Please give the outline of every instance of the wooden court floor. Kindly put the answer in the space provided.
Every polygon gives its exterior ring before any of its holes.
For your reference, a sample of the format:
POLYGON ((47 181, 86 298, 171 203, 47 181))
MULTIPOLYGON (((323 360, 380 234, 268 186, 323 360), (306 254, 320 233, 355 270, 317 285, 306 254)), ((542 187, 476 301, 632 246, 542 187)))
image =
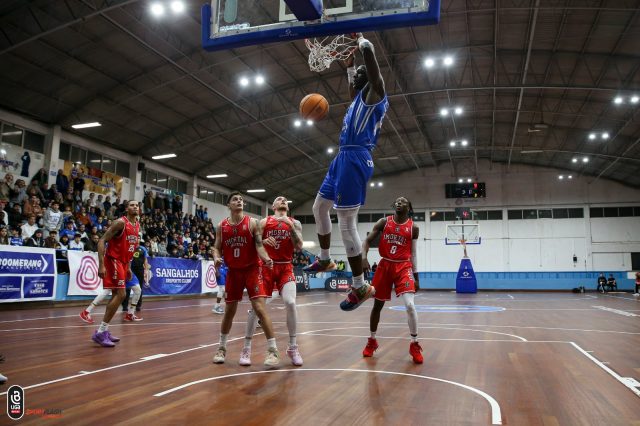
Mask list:
MULTIPOLYGON (((268 370, 262 365, 266 343, 262 334, 255 335, 251 367, 240 367, 237 362, 242 345, 247 304, 240 305, 231 334, 226 365, 214 365, 211 361, 217 346, 221 316, 211 313, 213 299, 145 301, 142 323, 122 323, 119 316, 112 322, 111 333, 123 338, 115 349, 100 348, 89 340, 95 327, 83 323, 78 317, 79 307, 64 307, 0 312, 0 352, 7 358, 0 370, 10 381, 0 387, 4 412, 8 385, 18 384, 25 389, 26 414, 20 424, 107 425, 464 425, 640 425, 640 382, 640 353, 640 301, 629 294, 592 294, 493 292, 465 296, 449 292, 420 292, 416 298, 425 363, 417 366, 411 363, 406 315, 397 299, 386 304, 378 332, 380 347, 372 359, 360 355, 368 337, 369 302, 349 314, 338 309, 341 294, 318 291, 298 295, 298 340, 305 366, 293 368, 286 357, 287 332, 282 301, 278 299, 268 306, 275 325, 282 362, 280 368, 268 370), (471 312, 476 309, 492 309, 496 311, 471 312)), ((100 320, 105 307, 98 307, 93 317, 100 320)), ((0 424, 13 423, 2 412, 0 424)))

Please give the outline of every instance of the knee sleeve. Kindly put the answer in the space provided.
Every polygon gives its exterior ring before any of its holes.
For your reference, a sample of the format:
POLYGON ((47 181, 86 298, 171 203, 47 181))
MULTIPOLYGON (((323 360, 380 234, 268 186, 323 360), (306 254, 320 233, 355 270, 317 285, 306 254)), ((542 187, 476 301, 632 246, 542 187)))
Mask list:
POLYGON ((344 210, 346 209, 341 209, 337 210, 337 216, 344 246, 348 257, 352 257, 360 255, 362 250, 362 243, 357 230, 357 217, 359 208, 344 210))
POLYGON ((316 225, 316 230, 318 235, 326 235, 331 233, 332 227, 330 217, 330 210, 333 206, 333 201, 324 198, 318 193, 314 202, 312 209, 316 225))

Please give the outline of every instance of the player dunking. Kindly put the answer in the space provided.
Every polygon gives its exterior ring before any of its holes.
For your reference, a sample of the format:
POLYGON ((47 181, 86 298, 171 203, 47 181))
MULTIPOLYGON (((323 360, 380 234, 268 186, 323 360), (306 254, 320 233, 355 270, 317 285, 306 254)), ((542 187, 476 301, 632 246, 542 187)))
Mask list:
POLYGON ((270 270, 274 265, 263 245, 261 231, 257 220, 244 215, 243 209, 244 203, 242 196, 239 192, 233 192, 229 195, 227 205, 230 211, 230 216, 220 222, 216 230, 216 237, 214 249, 215 267, 222 265, 221 251, 228 269, 226 287, 226 307, 222 321, 219 347, 213 358, 213 363, 220 364, 225 362, 226 354, 226 343, 228 335, 232 326, 238 303, 242 298, 244 289, 247 289, 253 310, 261 321, 267 341, 268 348, 264 364, 268 366, 274 366, 279 364, 279 354, 277 349, 271 321, 266 312, 265 305, 265 300, 267 296, 262 277, 258 255, 270 270))
MULTIPOLYGON (((272 269, 263 269, 263 276, 267 293, 272 295, 276 291, 281 294, 286 310, 287 326, 289 334, 289 343, 287 354, 291 360, 293 365, 300 366, 304 364, 299 351, 296 339, 297 312, 296 307, 296 285, 293 267, 293 251, 302 249, 302 228, 300 222, 287 216, 289 210, 288 201, 285 196, 277 196, 272 205, 275 214, 259 221, 265 248, 274 264, 272 269)), ((251 340, 256 328, 257 319, 254 311, 250 311, 247 324, 244 347, 239 361, 240 365, 247 366, 251 365, 251 340)))
POLYGON ((125 296, 125 282, 133 276, 130 266, 131 259, 138 245, 140 226, 137 219, 139 214, 139 205, 137 201, 128 201, 126 215, 119 219, 115 220, 98 242, 99 269, 98 274, 103 280, 103 289, 112 291, 113 295, 106 309, 101 325, 92 336, 92 340, 104 347, 114 347, 120 339, 111 335, 108 329, 109 324, 125 296))
POLYGON ((417 332, 417 315, 414 303, 414 293, 419 287, 418 276, 416 272, 416 246, 419 230, 410 217, 412 210, 411 204, 406 197, 398 197, 394 202, 395 214, 379 220, 367 237, 363 245, 363 262, 365 271, 370 269, 367 256, 370 245, 380 234, 379 253, 382 258, 373 277, 373 286, 376 290, 374 304, 370 317, 370 327, 371 335, 363 352, 363 357, 371 357, 378 346, 375 336, 380 318, 380 313, 386 301, 390 300, 392 286, 395 287, 396 296, 402 298, 406 308, 411 339, 409 351, 414 363, 419 364, 423 363, 422 349, 418 343, 417 332))
POLYGON ((376 146, 382 122, 388 107, 388 102, 383 81, 376 58, 372 43, 360 35, 358 41, 358 47, 365 62, 355 70, 353 54, 347 61, 347 70, 351 95, 354 99, 345 116, 340 136, 339 152, 330 165, 314 203, 313 210, 319 242, 321 249, 319 259, 304 270, 311 272, 317 272, 335 270, 335 265, 330 258, 331 229, 330 212, 331 206, 336 209, 340 230, 353 276, 353 284, 346 298, 340 305, 341 309, 349 311, 354 309, 374 294, 374 289, 364 281, 361 251, 361 241, 357 229, 358 210, 365 202, 367 183, 373 174, 373 162, 371 152, 376 146))

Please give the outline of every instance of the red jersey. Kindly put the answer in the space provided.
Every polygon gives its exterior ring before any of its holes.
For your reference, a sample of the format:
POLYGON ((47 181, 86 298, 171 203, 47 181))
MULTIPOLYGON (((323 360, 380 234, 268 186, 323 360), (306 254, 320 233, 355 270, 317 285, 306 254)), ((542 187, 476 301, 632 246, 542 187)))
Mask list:
POLYGON ((277 263, 290 263, 293 259, 294 245, 291 236, 291 230, 288 224, 278 220, 273 216, 267 217, 265 226, 263 232, 263 240, 269 237, 273 237, 276 241, 276 248, 265 244, 264 247, 272 260, 277 263))
POLYGON ((410 261, 411 257, 411 250, 413 223, 412 219, 408 219, 403 224, 398 224, 394 221, 393 216, 388 216, 380 239, 379 248, 379 252, 382 258, 393 261, 410 261))
POLYGON ((250 229, 250 217, 245 215, 241 222, 235 225, 230 223, 228 218, 224 219, 221 224, 221 242, 225 264, 230 268, 244 268, 258 263, 258 257, 253 234, 250 229))
POLYGON ((140 226, 139 222, 131 223, 125 215, 120 219, 124 221, 125 226, 120 234, 110 239, 108 242, 105 255, 115 259, 123 263, 129 264, 138 246, 140 226))

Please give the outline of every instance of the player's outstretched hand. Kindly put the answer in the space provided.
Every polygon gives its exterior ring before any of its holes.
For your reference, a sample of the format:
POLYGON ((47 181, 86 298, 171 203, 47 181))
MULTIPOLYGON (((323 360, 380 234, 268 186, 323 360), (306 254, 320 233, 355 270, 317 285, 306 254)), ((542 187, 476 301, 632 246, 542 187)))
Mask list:
POLYGON ((371 271, 371 268, 367 258, 363 256, 362 261, 363 272, 368 273, 371 271))

